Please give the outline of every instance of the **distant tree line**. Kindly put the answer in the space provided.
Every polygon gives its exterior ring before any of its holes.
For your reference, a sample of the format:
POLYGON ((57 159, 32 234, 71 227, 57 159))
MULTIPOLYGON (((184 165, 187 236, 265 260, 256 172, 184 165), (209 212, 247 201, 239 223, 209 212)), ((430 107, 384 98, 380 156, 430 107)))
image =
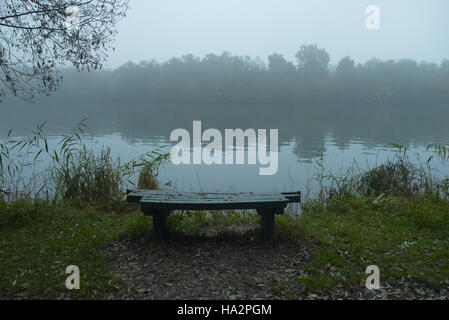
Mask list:
POLYGON ((357 63, 349 57, 342 58, 337 65, 330 65, 330 56, 325 50, 314 45, 302 45, 296 56, 295 63, 286 60, 282 55, 273 54, 268 57, 268 63, 248 57, 237 56, 226 52, 220 55, 209 54, 202 58, 189 55, 171 59, 163 63, 148 61, 137 64, 130 62, 114 70, 106 70, 90 73, 78 73, 74 70, 66 70, 65 80, 60 90, 55 93, 56 99, 86 102, 147 103, 151 102, 200 103, 278 103, 307 105, 324 104, 379 105, 418 104, 422 105, 449 103, 449 59, 439 64, 404 59, 400 60, 381 60, 373 58, 365 63, 357 63))

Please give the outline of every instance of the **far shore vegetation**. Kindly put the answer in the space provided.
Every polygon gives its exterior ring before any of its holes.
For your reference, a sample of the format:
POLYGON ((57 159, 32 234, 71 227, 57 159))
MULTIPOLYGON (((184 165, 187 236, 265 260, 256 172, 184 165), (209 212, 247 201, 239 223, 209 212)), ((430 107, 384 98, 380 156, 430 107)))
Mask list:
POLYGON ((226 52, 218 54, 212 53, 200 57, 189 54, 162 62, 151 60, 138 63, 129 62, 115 69, 105 69, 87 73, 80 73, 73 69, 63 69, 64 80, 59 89, 53 93, 51 99, 41 98, 37 100, 59 104, 75 101, 80 105, 94 102, 98 106, 108 106, 112 104, 158 104, 162 103, 203 104, 262 104, 319 106, 328 105, 343 107, 347 105, 356 105, 365 108, 371 108, 386 105, 393 107, 402 106, 420 106, 443 105, 449 103, 449 60, 444 60, 438 63, 406 59, 392 60, 384 60, 373 58, 365 62, 358 62, 347 56, 332 64, 330 53, 314 44, 305 44, 299 47, 294 61, 290 61, 276 52, 267 57, 257 57, 241 56, 226 52))

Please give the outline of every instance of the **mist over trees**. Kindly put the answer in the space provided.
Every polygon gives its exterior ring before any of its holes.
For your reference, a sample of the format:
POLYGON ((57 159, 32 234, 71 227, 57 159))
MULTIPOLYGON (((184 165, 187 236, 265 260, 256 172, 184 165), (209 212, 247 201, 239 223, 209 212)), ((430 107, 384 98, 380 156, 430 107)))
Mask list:
POLYGON ((296 55, 296 61, 287 61, 282 55, 274 53, 268 57, 268 63, 245 56, 237 56, 227 52, 220 54, 209 54, 201 58, 190 54, 161 63, 154 61, 144 61, 137 64, 130 62, 114 70, 106 70, 88 73, 78 73, 74 70, 67 70, 61 90, 56 92, 53 101, 65 101, 70 100, 82 102, 115 103, 207 103, 246 103, 250 104, 275 103, 306 105, 323 105, 340 104, 363 105, 416 105, 443 104, 449 102, 449 60, 445 60, 440 64, 421 62, 406 59, 398 60, 381 60, 374 58, 364 63, 358 63, 349 57, 344 57, 335 65, 330 65, 330 56, 325 50, 314 45, 302 45, 296 55))

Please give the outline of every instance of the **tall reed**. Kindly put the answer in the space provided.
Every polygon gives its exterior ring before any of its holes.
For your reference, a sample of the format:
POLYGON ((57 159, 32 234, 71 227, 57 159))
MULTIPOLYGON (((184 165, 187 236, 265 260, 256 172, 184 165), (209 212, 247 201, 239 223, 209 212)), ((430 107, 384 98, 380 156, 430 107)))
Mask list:
POLYGON ((169 154, 162 151, 163 147, 148 152, 126 163, 122 163, 118 157, 114 158, 109 147, 104 147, 99 151, 90 150, 84 140, 84 136, 86 125, 84 119, 68 134, 62 136, 54 148, 50 148, 50 144, 43 132, 44 124, 41 124, 27 136, 23 138, 13 138, 11 129, 6 138, 0 142, 0 197, 9 200, 15 200, 20 198, 43 199, 58 202, 68 202, 79 205, 90 204, 111 208, 121 201, 128 187, 157 188, 157 177, 159 167, 169 158, 169 154), (138 180, 136 184, 135 179, 138 174, 138 180))

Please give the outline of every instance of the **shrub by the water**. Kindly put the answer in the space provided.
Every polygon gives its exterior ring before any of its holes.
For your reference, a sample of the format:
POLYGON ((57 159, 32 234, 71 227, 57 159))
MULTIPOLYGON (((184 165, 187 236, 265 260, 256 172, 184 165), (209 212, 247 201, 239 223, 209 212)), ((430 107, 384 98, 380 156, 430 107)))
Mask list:
POLYGON ((395 195, 410 195, 419 190, 415 175, 416 169, 410 164, 401 159, 395 162, 389 161, 381 165, 362 174, 360 181, 360 191, 363 195, 372 196, 378 196, 382 194, 395 195))
POLYGON ((141 189, 146 189, 155 190, 159 189, 159 184, 156 176, 151 166, 145 165, 147 166, 143 166, 139 173, 138 184, 138 188, 141 189))

